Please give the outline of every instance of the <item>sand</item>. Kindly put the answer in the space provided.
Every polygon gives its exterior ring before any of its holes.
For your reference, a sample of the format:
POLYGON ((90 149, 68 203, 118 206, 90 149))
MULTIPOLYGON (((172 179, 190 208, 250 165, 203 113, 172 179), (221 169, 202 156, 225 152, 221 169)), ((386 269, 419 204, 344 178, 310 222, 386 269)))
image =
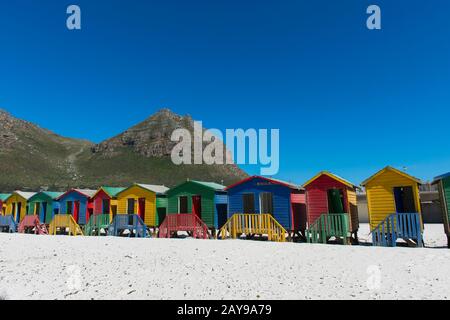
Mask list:
POLYGON ((446 239, 442 225, 427 225, 424 237, 428 248, 374 248, 363 243, 370 240, 367 225, 362 225, 360 234, 363 246, 318 245, 237 240, 222 241, 183 239, 136 239, 105 237, 80 237, 46 236, 0 234, 0 297, 4 299, 237 299, 450 299, 450 250, 445 249, 446 239))

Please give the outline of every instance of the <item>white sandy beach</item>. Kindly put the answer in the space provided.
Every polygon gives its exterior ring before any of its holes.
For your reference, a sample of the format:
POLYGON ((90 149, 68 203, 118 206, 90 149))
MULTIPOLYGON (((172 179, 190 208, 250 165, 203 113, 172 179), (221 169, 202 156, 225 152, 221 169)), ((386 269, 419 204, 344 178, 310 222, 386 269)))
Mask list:
MULTIPOLYGON (((450 299, 450 250, 446 249, 446 239, 442 225, 426 225, 425 241, 428 248, 376 248, 368 246, 316 245, 292 243, 274 243, 255 241, 233 240, 222 241, 182 239, 136 239, 105 237, 80 237, 16 235, 0 234, 0 297, 7 299, 450 299)), ((368 239, 368 226, 363 224, 360 234, 361 240, 368 239)))

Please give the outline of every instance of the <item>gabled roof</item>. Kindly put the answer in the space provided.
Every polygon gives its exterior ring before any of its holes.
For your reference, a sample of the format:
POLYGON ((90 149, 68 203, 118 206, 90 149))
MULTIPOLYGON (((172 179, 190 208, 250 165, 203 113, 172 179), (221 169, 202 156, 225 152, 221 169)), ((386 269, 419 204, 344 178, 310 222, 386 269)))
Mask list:
POLYGON ((449 178, 450 176, 450 172, 436 177, 435 177, 432 183, 433 184, 437 183, 437 182, 446 178, 449 178))
POLYGON ((11 195, 12 194, 0 194, 0 201, 6 201, 11 195))
POLYGON ((304 190, 301 186, 288 182, 277 179, 269 178, 261 176, 252 176, 248 178, 247 178, 227 187, 226 190, 228 190, 242 184, 255 179, 260 179, 265 180, 269 182, 287 187, 294 190, 304 190))
POLYGON ((191 180, 187 182, 192 182, 206 187, 212 189, 216 191, 222 191, 226 189, 226 186, 224 186, 220 184, 213 182, 207 182, 201 181, 191 180))
POLYGON ((116 194, 118 195, 134 187, 138 187, 143 189, 154 193, 157 195, 163 195, 170 189, 167 187, 162 185, 158 185, 142 184, 136 183, 131 186, 127 188, 125 188, 121 191, 116 194))
POLYGON ((48 196, 53 199, 56 199, 59 198, 62 194, 63 196, 63 192, 57 192, 47 191, 43 191, 42 193, 48 196))
POLYGON ((326 171, 322 171, 312 178, 306 182, 303 186, 304 187, 305 187, 313 182, 322 176, 325 175, 329 177, 334 180, 336 180, 350 188, 358 188, 358 187, 347 180, 336 175, 330 172, 326 171))
POLYGON ((96 197, 100 191, 104 191, 110 198, 114 198, 115 197, 121 192, 125 190, 127 188, 119 187, 101 187, 95 194, 93 197, 96 197))
POLYGON ((172 188, 168 191, 168 194, 171 194, 176 190, 188 184, 195 184, 215 192, 220 191, 225 191, 226 187, 220 184, 218 184, 214 182, 209 182, 192 180, 188 180, 172 188))
POLYGON ((97 190, 85 189, 72 189, 68 191, 67 191, 57 198, 57 200, 59 200, 63 198, 69 194, 73 192, 76 192, 88 198, 91 198, 96 194, 97 190))
POLYGON ((154 192, 159 195, 165 194, 169 189, 169 188, 163 185, 158 185, 140 184, 135 184, 140 187, 148 190, 154 192))
POLYGON ((62 196, 63 194, 62 192, 58 192, 44 191, 40 191, 42 192, 37 193, 28 200, 34 200, 32 199, 42 194, 43 194, 47 196, 53 200, 55 200, 62 196))
POLYGON ((15 191, 14 190, 13 195, 15 194, 18 195, 23 198, 27 200, 28 200, 36 194, 35 192, 27 192, 19 191, 15 191))
POLYGON ((84 189, 75 189, 73 190, 90 198, 92 198, 94 196, 97 191, 98 190, 84 189))
POLYGON ((386 167, 370 177, 361 183, 362 187, 363 186, 367 185, 370 181, 374 179, 380 175, 388 171, 391 171, 396 173, 419 184, 422 184, 422 181, 419 179, 408 174, 404 172, 394 168, 390 166, 388 166, 386 167))

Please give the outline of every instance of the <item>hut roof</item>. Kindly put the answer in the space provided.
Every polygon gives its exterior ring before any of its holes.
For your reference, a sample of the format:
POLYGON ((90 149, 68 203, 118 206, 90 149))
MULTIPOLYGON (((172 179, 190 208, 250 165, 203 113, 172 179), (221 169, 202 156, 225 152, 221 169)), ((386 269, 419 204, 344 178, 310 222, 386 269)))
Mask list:
POLYGON ((144 189, 146 189, 155 193, 159 195, 162 195, 166 193, 169 189, 169 188, 163 185, 159 185, 141 184, 135 184, 138 186, 144 189))
POLYGON ((91 198, 96 194, 97 190, 85 189, 75 189, 73 190, 84 195, 90 198, 91 198))
POLYGON ((64 197, 69 194, 73 192, 76 192, 88 198, 92 198, 97 192, 97 190, 85 189, 72 189, 64 193, 56 199, 58 200, 62 199, 64 197))
POLYGON ((351 188, 358 188, 358 186, 339 176, 327 171, 322 171, 312 178, 306 182, 303 186, 304 187, 305 187, 313 182, 323 175, 325 175, 333 179, 338 181, 347 186, 351 188))
POLYGON ((16 191, 12 194, 16 194, 25 199, 28 200, 36 194, 35 192, 26 192, 20 191, 16 191))
POLYGON ((433 184, 437 183, 437 182, 446 178, 449 178, 450 176, 450 172, 436 177, 435 177, 432 183, 433 184))
POLYGON ((54 200, 55 200, 62 196, 65 193, 59 192, 46 191, 42 191, 38 193, 37 193, 32 197, 28 200, 31 200, 41 194, 43 194, 54 200))
POLYGON ((370 181, 374 179, 380 175, 388 171, 391 171, 396 173, 419 184, 422 184, 422 181, 419 179, 408 174, 404 172, 394 168, 390 166, 388 166, 386 167, 370 177, 361 183, 362 187, 363 186, 367 185, 370 181))
POLYGON ((127 188, 121 187, 107 187, 103 186, 98 190, 97 191, 93 197, 97 196, 98 193, 103 190, 108 196, 112 198, 116 197, 119 193, 125 190, 127 188))
POLYGON ((11 195, 12 194, 0 194, 0 201, 6 201, 11 195))
POLYGON ((288 187, 289 188, 295 190, 302 190, 304 189, 300 186, 292 183, 277 179, 264 177, 262 176, 253 176, 248 178, 247 178, 227 187, 226 190, 228 190, 232 188, 252 180, 255 179, 260 179, 265 180, 272 183, 288 187))
POLYGON ((208 182, 192 180, 189 182, 192 182, 206 187, 212 189, 216 191, 221 191, 225 190, 226 186, 224 186, 220 184, 213 182, 208 182))

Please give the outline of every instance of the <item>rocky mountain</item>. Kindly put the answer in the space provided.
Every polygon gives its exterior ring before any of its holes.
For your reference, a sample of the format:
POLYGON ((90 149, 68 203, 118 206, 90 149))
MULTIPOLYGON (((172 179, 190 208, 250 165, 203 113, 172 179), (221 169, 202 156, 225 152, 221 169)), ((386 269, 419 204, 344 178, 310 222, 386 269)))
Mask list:
POLYGON ((87 141, 62 137, 50 131, 26 121, 15 118, 5 111, 0 111, 0 191, 5 192, 18 189, 27 190, 38 190, 42 189, 63 190, 73 187, 88 188, 96 188, 102 185, 115 186, 126 186, 136 182, 173 186, 188 179, 222 182, 228 185, 248 175, 235 165, 186 165, 176 166, 170 159, 171 149, 176 144, 169 139, 174 129, 185 128, 193 133, 193 119, 189 116, 180 116, 167 109, 163 109, 139 124, 112 138, 98 144, 87 141))

